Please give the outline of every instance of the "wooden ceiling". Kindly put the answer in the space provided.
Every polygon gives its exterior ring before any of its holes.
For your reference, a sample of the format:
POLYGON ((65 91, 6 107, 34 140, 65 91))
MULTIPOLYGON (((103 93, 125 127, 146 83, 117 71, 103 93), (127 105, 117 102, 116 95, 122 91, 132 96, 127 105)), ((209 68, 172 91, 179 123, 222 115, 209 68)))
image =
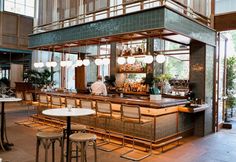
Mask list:
POLYGON ((163 39, 182 44, 187 45, 190 43, 190 38, 178 34, 167 30, 161 29, 159 30, 147 31, 132 33, 127 33, 120 35, 104 37, 105 38, 95 38, 87 40, 78 41, 68 42, 64 44, 59 44, 52 46, 48 46, 40 47, 39 51, 40 50, 52 51, 54 50, 56 52, 61 52, 72 53, 69 51, 72 51, 71 48, 79 47, 83 46, 92 45, 96 45, 109 43, 114 42, 127 42, 131 40, 137 40, 151 38, 159 38, 163 39))

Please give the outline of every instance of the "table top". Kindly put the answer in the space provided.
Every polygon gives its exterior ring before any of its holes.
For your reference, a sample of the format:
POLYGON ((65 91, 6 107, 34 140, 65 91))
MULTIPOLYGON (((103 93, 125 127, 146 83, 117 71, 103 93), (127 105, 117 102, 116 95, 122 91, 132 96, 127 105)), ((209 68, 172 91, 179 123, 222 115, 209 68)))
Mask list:
POLYGON ((52 116, 59 116, 63 117, 64 115, 64 117, 73 116, 85 116, 95 114, 95 111, 91 109, 85 108, 71 108, 70 112, 68 108, 58 108, 56 109, 48 109, 41 112, 45 115, 52 116))
POLYGON ((11 97, 9 98, 0 98, 0 102, 15 102, 23 100, 20 98, 11 97))

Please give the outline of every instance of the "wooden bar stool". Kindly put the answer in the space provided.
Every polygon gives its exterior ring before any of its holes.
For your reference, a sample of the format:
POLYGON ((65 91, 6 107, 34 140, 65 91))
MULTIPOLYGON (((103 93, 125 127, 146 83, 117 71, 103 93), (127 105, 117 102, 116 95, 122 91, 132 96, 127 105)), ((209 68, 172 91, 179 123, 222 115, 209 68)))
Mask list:
POLYGON ((78 107, 77 103, 77 99, 75 98, 68 97, 66 98, 65 99, 65 105, 67 108, 69 104, 70 105, 75 108, 78 107))
POLYGON ((93 109, 93 102, 94 101, 90 100, 81 99, 80 102, 80 107, 83 108, 88 108, 93 109))
POLYGON ((91 143, 93 144, 94 154, 94 162, 97 162, 97 155, 96 142, 96 138, 97 138, 95 134, 89 133, 76 133, 71 135, 70 134, 69 140, 70 138, 69 149, 69 162, 71 162, 72 144, 75 143, 77 145, 76 150, 76 161, 78 161, 78 151, 79 153, 78 145, 82 146, 81 147, 81 162, 87 162, 86 151, 89 143, 91 143))
POLYGON ((152 146, 152 142, 150 142, 150 152, 149 152, 145 155, 139 158, 135 158, 127 155, 135 151, 135 138, 134 134, 136 134, 135 130, 136 131, 142 131, 140 130, 136 130, 135 127, 137 125, 142 125, 147 124, 152 122, 152 120, 144 119, 142 119, 140 107, 139 106, 131 105, 122 105, 121 108, 121 119, 123 123, 123 144, 125 144, 125 132, 126 124, 131 124, 132 126, 132 128, 127 128, 133 133, 132 138, 132 149, 122 154, 121 157, 127 159, 134 161, 139 161, 145 158, 146 158, 151 155, 152 146))
POLYGON ((49 100, 47 95, 45 94, 39 94, 39 98, 37 99, 39 99, 38 106, 38 114, 40 114, 40 108, 48 108, 49 106, 49 100))
POLYGON ((39 162, 39 149, 41 142, 45 151, 45 162, 48 162, 48 150, 52 145, 52 162, 55 162, 55 142, 58 140, 61 148, 61 155, 60 162, 62 162, 64 161, 63 152, 63 143, 64 143, 63 139, 63 135, 62 133, 50 132, 38 132, 36 135, 37 139, 36 148, 36 162, 39 162))
POLYGON ((58 96, 52 95, 51 98, 51 108, 61 108, 62 106, 62 101, 60 96, 58 96))

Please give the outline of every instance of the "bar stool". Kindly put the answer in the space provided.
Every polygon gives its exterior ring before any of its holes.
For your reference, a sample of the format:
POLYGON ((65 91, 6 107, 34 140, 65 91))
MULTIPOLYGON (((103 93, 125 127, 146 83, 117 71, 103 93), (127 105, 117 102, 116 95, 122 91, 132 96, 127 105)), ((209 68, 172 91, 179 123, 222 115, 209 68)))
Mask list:
POLYGON ((62 106, 62 101, 60 96, 56 96, 52 95, 51 98, 51 108, 61 108, 62 106))
POLYGON ((24 104, 26 104, 28 108, 28 118, 29 116, 29 110, 30 106, 34 106, 33 107, 38 105, 38 102, 34 101, 33 102, 33 98, 32 93, 27 92, 26 91, 25 96, 24 104))
POLYGON ((40 112, 39 108, 43 107, 44 108, 48 108, 49 104, 49 100, 47 95, 45 94, 39 94, 38 110, 38 115, 40 112))
MULTIPOLYGON (((147 124, 153 122, 150 120, 146 119, 142 119, 140 107, 139 106, 131 105, 122 105, 121 108, 121 119, 123 123, 123 134, 125 134, 125 132, 126 124, 132 124, 133 126, 133 128, 128 128, 133 132, 131 133, 135 134, 135 125, 142 125, 147 124)), ((135 161, 139 161, 145 158, 146 158, 151 155, 152 145, 151 141, 150 143, 150 152, 143 156, 139 158, 135 158, 127 155, 135 151, 134 144, 135 146, 135 138, 133 134, 132 139, 132 149, 122 154, 121 153, 121 157, 127 159, 135 161)), ((123 143, 125 147, 125 135, 123 137, 123 143)), ((138 131, 140 131, 139 129, 138 131)))
POLYGON ((88 108, 93 109, 93 101, 91 100, 81 99, 80 102, 80 107, 83 108, 88 108))
POLYGON ((48 150, 52 145, 52 162, 55 162, 55 142, 58 140, 61 148, 61 155, 60 162, 62 162, 64 161, 63 152, 63 143, 64 143, 63 139, 63 135, 62 133, 50 132, 38 132, 36 135, 37 139, 36 148, 36 162, 39 162, 39 149, 41 142, 45 151, 45 162, 48 162, 48 150))
POLYGON ((95 134, 89 133, 76 133, 71 135, 70 134, 69 140, 70 138, 69 149, 69 162, 71 162, 71 156, 72 144, 75 143, 77 147, 76 152, 76 161, 78 161, 78 151, 79 153, 78 145, 82 146, 81 147, 81 162, 87 162, 86 151, 87 148, 89 143, 91 143, 93 144, 94 154, 94 161, 97 162, 97 157, 96 142, 96 138, 97 138, 95 134))
POLYGON ((77 103, 77 99, 75 98, 68 97, 66 98, 65 99, 65 105, 67 108, 69 104, 70 105, 75 108, 78 107, 77 103))
MULTIPOLYGON (((98 146, 103 146, 109 144, 110 142, 110 133, 109 129, 110 125, 112 119, 120 119, 120 116, 118 115, 113 114, 112 111, 112 107, 110 102, 101 101, 97 101, 96 104, 96 120, 98 120, 100 118, 106 119, 105 120, 104 128, 105 132, 105 136, 109 135, 108 136, 108 141, 105 139, 103 143, 100 145, 98 146)), ((97 148, 100 149, 104 151, 110 152, 120 148, 123 147, 119 145, 119 146, 112 149, 107 149, 100 147, 97 148)), ((98 124, 98 121, 96 121, 96 124, 98 124)))

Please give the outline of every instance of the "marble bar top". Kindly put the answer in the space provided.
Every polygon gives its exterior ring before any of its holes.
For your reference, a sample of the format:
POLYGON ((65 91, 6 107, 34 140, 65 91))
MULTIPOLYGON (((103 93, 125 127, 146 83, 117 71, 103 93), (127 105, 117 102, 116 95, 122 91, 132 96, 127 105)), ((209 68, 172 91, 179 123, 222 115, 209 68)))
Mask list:
POLYGON ((88 94, 67 93, 61 92, 44 92, 38 91, 33 93, 45 93, 48 95, 56 95, 64 97, 72 97, 80 99, 87 99, 104 101, 111 102, 111 103, 124 104, 138 105, 143 107, 162 108, 168 107, 172 106, 183 105, 189 102, 188 100, 184 99, 167 98, 163 97, 162 98, 161 100, 154 100, 150 101, 149 99, 140 99, 136 97, 137 98, 130 98, 128 97, 122 98, 117 95, 113 96, 100 96, 88 94))

